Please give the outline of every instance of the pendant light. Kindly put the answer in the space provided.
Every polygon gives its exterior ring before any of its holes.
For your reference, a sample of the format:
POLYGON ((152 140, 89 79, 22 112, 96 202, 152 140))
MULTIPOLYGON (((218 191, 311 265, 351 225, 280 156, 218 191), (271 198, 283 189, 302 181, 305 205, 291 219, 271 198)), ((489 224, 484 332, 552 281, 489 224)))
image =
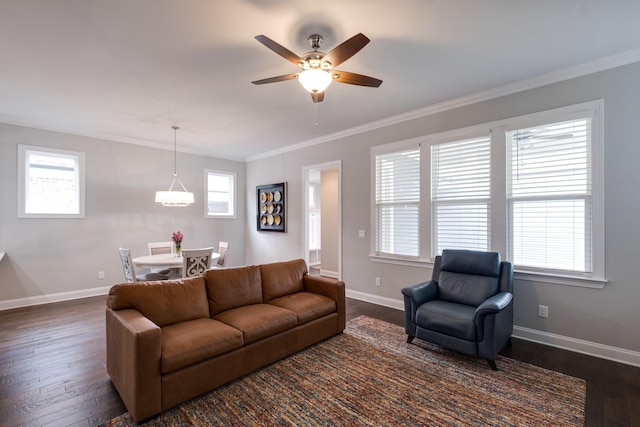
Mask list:
POLYGON ((177 131, 179 127, 175 125, 171 127, 174 131, 174 167, 173 180, 168 191, 156 191, 155 201, 162 204, 162 206, 177 207, 184 207, 194 203, 194 197, 193 193, 187 191, 185 187, 178 178, 176 156, 177 158, 177 131), (182 189, 183 190, 178 189, 174 190, 174 186, 177 182, 182 189))

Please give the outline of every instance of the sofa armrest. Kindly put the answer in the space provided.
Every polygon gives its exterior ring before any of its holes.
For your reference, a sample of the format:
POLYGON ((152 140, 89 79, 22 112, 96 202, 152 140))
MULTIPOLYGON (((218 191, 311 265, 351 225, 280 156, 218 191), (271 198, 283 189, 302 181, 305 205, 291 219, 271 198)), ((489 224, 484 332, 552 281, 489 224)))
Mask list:
POLYGON ((162 410, 161 393, 161 329, 135 309, 113 310, 107 307, 106 317, 107 372, 131 415, 137 422, 158 413, 162 410))
POLYGON ((303 282, 305 291, 322 295, 332 299, 336 302, 336 306, 338 318, 337 332, 342 332, 346 325, 346 307, 345 286, 344 282, 336 279, 320 276, 312 276, 307 274, 303 276, 303 282))

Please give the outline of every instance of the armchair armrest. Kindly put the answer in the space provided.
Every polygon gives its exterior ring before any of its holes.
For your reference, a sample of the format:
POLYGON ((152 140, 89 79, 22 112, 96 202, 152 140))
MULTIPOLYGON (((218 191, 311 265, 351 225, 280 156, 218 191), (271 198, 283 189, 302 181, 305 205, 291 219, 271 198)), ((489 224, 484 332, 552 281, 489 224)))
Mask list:
POLYGON ((422 304, 428 301, 432 300, 436 298, 438 294, 437 282, 433 281, 428 281, 410 287, 406 287, 401 290, 403 295, 408 298, 409 298, 416 308, 422 304))
POLYGON ((437 282, 433 281, 428 281, 412 286, 404 288, 401 290, 404 297, 405 315, 405 329, 410 336, 415 336, 416 323, 416 312, 419 306, 426 302, 437 298, 438 294, 438 289, 437 282))
POLYGON ((134 309, 114 310, 106 308, 107 371, 113 383, 134 420, 139 421, 162 411, 161 392, 161 329, 153 322, 134 309))
POLYGON ((346 325, 346 307, 345 286, 344 282, 336 279, 320 276, 312 276, 307 274, 303 276, 303 282, 305 291, 322 295, 335 300, 338 317, 337 333, 343 331, 346 325))
POLYGON ((494 314, 499 312, 509 305, 513 299, 513 295, 509 292, 501 292, 497 294, 484 301, 481 305, 477 307, 475 314, 476 318, 483 317, 489 314, 494 314))

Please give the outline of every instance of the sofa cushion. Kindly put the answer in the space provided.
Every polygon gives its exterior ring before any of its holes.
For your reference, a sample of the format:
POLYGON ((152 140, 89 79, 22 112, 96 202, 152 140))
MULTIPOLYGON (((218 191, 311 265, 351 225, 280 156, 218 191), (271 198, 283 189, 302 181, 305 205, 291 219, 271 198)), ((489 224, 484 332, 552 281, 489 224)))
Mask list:
POLYGON ((299 292, 270 300, 269 304, 284 308, 294 312, 297 316, 298 324, 306 323, 336 311, 336 303, 334 300, 322 295, 306 292, 299 292))
POLYGON ((135 309, 161 327, 195 319, 209 317, 209 307, 207 303, 207 295, 204 277, 196 277, 187 279, 146 282, 139 282, 115 285, 110 290, 106 305, 113 310, 135 309))
POLYGON ((205 274, 207 292, 210 315, 212 317, 221 312, 238 307, 254 304, 258 304, 263 302, 262 288, 260 269, 258 266, 249 266, 245 267, 208 270, 205 274))
POLYGON ((297 325, 297 317, 294 312, 282 308, 267 304, 254 304, 225 311, 215 316, 214 319, 218 320, 239 330, 243 333, 245 345, 290 329, 297 325))
POLYGON ((262 279, 264 303, 268 302, 275 298, 294 293, 304 291, 303 276, 308 273, 307 267, 304 260, 299 259, 290 261, 259 265, 262 279))
POLYGON ((243 336, 242 332, 221 322, 207 318, 203 318, 179 323, 162 328, 161 346, 162 350, 161 357, 161 370, 163 374, 169 373, 218 355, 223 354, 243 346, 243 336))

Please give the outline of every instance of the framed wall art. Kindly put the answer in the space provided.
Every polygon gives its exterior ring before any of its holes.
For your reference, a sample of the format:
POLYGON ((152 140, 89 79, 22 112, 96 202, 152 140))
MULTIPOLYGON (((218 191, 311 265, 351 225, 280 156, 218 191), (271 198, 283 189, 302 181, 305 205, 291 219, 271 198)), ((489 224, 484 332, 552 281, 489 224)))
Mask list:
POLYGON ((286 183, 275 184, 256 186, 257 208, 257 231, 267 231, 286 232, 286 183))

